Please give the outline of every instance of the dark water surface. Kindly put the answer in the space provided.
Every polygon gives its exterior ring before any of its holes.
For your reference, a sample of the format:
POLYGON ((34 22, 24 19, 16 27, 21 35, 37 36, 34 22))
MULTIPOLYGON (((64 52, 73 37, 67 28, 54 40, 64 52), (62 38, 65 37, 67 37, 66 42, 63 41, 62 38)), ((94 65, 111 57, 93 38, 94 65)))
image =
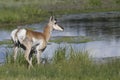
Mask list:
MULTIPOLYGON (((59 18, 57 18, 58 20, 58 24, 59 24, 65 28, 64 32, 54 31, 53 30, 52 36, 77 36, 83 36, 90 37, 94 39, 94 41, 83 43, 77 43, 77 44, 73 42, 74 43, 69 43, 63 42, 59 44, 55 43, 50 43, 47 47, 43 54, 44 57, 48 57, 51 58, 56 49, 60 47, 66 47, 68 52, 70 50, 68 49, 72 46, 74 50, 78 51, 82 50, 86 50, 89 51, 90 56, 97 58, 113 57, 120 56, 120 12, 106 12, 102 13, 91 13, 81 14, 65 15, 59 18)), ((29 25, 30 28, 34 28, 37 31, 43 31, 43 29, 47 21, 36 24, 29 25)), ((2 31, 1 29, 0 31, 0 41, 2 41, 6 39, 10 39, 10 32, 9 32, 6 30, 2 31)), ((3 61, 4 55, 6 51, 6 45, 0 45, 0 61, 3 61)))

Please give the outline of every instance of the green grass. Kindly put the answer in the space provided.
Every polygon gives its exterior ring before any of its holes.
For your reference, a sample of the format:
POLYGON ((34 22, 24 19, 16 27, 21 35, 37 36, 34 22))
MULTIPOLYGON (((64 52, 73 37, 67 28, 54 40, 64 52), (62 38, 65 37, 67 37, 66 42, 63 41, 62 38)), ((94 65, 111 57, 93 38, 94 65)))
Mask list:
POLYGON ((80 36, 62 36, 64 37, 59 37, 55 38, 57 37, 52 37, 50 41, 51 42, 59 43, 63 42, 72 43, 83 43, 93 41, 90 37, 80 36))
POLYGON ((10 40, 3 40, 5 41, 0 41, 0 45, 6 44, 5 45, 13 44, 14 43, 10 40))
POLYGON ((55 55, 51 64, 46 64, 44 65, 42 64, 38 66, 36 64, 33 69, 27 69, 25 60, 24 59, 23 55, 19 55, 18 61, 14 63, 12 57, 13 59, 12 54, 7 56, 7 61, 5 65, 1 66, 0 67, 0 79, 3 80, 119 80, 120 78, 120 59, 115 59, 104 64, 102 64, 96 63, 98 64, 93 63, 93 61, 89 58, 88 54, 90 54, 86 51, 82 52, 75 52, 72 48, 71 50, 69 54, 70 54, 66 60, 66 49, 64 48, 59 48, 55 53, 55 55))
POLYGON ((112 11, 120 11, 120 1, 118 0, 107 0, 103 1, 99 0, 75 0, 71 1, 67 0, 54 0, 50 1, 46 0, 15 0, 0 0, 0 28, 8 26, 15 27, 16 25, 20 25, 33 23, 37 23, 49 18, 49 16, 53 14, 59 16, 59 15, 70 14, 85 12, 91 12, 112 11))
MULTIPOLYGON (((52 37, 49 42, 59 43, 63 42, 70 43, 84 43, 88 42, 93 41, 93 39, 89 37, 81 36, 65 36, 61 37, 52 37)), ((0 41, 0 45, 6 44, 4 45, 9 45, 13 44, 12 40, 3 40, 5 41, 0 41)))

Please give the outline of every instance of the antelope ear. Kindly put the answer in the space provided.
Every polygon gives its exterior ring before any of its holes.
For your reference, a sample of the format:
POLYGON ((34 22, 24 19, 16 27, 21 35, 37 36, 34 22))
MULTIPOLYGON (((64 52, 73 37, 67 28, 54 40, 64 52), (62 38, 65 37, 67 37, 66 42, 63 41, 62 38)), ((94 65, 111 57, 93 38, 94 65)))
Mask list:
POLYGON ((54 20, 54 16, 51 16, 49 20, 49 21, 53 21, 54 20))
POLYGON ((50 16, 49 22, 52 21, 52 16, 50 16))

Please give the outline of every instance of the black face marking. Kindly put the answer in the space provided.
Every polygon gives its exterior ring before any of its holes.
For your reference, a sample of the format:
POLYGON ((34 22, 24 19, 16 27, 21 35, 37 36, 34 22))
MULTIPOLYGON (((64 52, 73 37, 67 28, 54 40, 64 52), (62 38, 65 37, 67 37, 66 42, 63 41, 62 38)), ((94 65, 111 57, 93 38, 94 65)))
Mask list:
POLYGON ((61 28, 64 30, 64 28, 62 26, 61 28))
POLYGON ((57 24, 57 22, 54 23, 57 24))

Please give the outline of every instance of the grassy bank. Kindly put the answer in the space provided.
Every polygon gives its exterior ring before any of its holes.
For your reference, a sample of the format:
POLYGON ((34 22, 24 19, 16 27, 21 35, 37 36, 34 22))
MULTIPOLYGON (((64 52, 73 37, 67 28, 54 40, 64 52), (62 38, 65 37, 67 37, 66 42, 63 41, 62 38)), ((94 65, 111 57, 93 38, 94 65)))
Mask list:
POLYGON ((67 14, 75 13, 88 12, 92 12, 109 11, 120 11, 120 1, 118 0, 76 0, 72 1, 66 0, 50 0, 52 1, 44 0, 13 0, 0 0, 0 28, 4 26, 9 26, 14 27, 15 25, 19 25, 32 23, 41 22, 41 21, 46 19, 47 18, 52 14, 56 15, 67 14))
POLYGON ((63 36, 61 37, 52 37, 50 40, 50 42, 61 43, 61 42, 70 43, 84 43, 88 42, 93 41, 93 39, 89 37, 85 36, 63 36))
MULTIPOLYGON (((67 43, 84 43, 92 41, 93 41, 95 40, 90 37, 84 36, 63 36, 61 37, 52 37, 49 42, 58 43, 64 42, 67 43)), ((12 40, 3 40, 5 41, 0 41, 0 45, 6 44, 4 45, 9 45, 13 44, 12 40)))
POLYGON ((6 64, 2 66, 0 66, 0 79, 3 80, 37 80, 119 80, 120 78, 120 61, 119 59, 113 60, 104 64, 97 64, 93 63, 91 59, 88 56, 89 53, 87 51, 83 52, 76 52, 71 49, 70 54, 68 59, 66 60, 65 56, 66 54, 65 49, 60 48, 60 49, 57 50, 55 55, 52 61, 52 64, 48 64, 44 65, 42 64, 38 66, 36 64, 33 69, 30 69, 30 70, 26 68, 26 63, 23 57, 23 55, 19 55, 19 57, 16 62, 15 64, 13 61, 12 56, 7 56, 6 64))

